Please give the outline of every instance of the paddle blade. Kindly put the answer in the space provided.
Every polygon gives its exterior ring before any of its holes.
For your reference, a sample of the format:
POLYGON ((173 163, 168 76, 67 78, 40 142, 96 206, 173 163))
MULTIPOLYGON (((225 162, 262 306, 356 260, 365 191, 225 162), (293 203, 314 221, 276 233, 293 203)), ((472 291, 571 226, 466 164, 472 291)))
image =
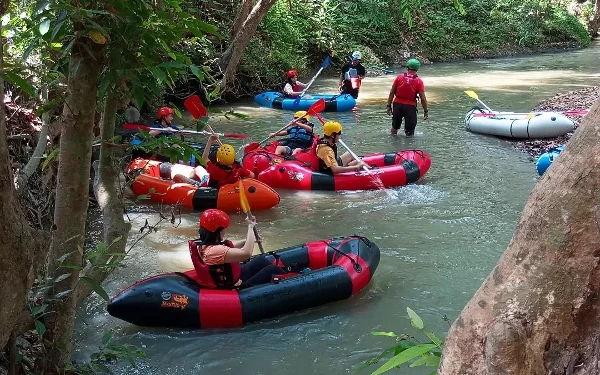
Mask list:
POLYGON ((223 134, 223 137, 230 138, 243 139, 247 139, 248 137, 248 135, 247 134, 235 133, 227 133, 223 134))
POLYGON ((325 109, 325 99, 321 98, 311 105, 307 111, 308 115, 316 115, 321 112, 325 109))
POLYGON ((302 95, 298 95, 294 101, 293 104, 295 106, 297 106, 300 102, 302 95))
POLYGON ((260 147, 260 144, 257 142, 253 142, 244 147, 244 154, 247 154, 252 151, 260 147))
POLYGON ((247 198, 245 194, 245 189, 242 181, 240 178, 239 183, 239 188, 240 206, 242 210, 244 213, 248 213, 250 211, 250 207, 247 198))
POLYGON ((478 95, 473 91, 468 90, 464 91, 467 95, 471 97, 471 98, 478 99, 478 95))
POLYGON ((323 69, 327 68, 330 64, 331 63, 331 59, 329 55, 327 55, 323 62, 321 66, 323 69))
POLYGON ((207 115, 207 111, 198 95, 194 95, 184 100, 184 106, 192 115, 196 120, 207 115))

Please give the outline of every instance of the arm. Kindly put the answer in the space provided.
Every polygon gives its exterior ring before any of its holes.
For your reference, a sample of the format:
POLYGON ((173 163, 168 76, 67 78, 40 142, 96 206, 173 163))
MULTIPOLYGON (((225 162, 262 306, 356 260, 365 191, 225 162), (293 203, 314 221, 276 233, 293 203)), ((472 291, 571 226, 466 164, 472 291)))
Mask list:
POLYGON ((244 261, 248 259, 252 254, 254 248, 255 240, 253 229, 255 223, 249 223, 248 226, 248 230, 246 239, 244 245, 240 248, 235 247, 230 249, 225 256, 224 261, 227 263, 234 263, 244 261))
POLYGON ((362 169, 364 164, 359 162, 358 164, 350 166, 345 166, 334 165, 330 167, 333 173, 334 174, 335 174, 352 171, 356 171, 362 169))
POLYGON ((241 248, 245 245, 246 241, 245 239, 243 240, 232 241, 233 245, 237 248, 241 248))
POLYGON ((214 141, 218 139, 218 136, 212 135, 211 135, 208 140, 206 144, 205 148, 203 152, 202 157, 205 161, 208 161, 211 147, 214 141))
POLYGON ((419 91, 418 94, 421 100, 421 104, 424 112, 424 120, 427 120, 428 118, 428 104, 425 93, 424 91, 419 91))
POLYGON ((395 93, 397 89, 396 83, 395 81, 391 88, 390 92, 388 96, 387 105, 387 114, 390 115, 392 114, 392 103, 395 96, 395 93))
MULTIPOLYGON (((150 130, 149 133, 151 136, 156 136, 162 133, 163 131, 164 130, 150 130)), ((167 130, 166 127, 164 131, 168 131, 167 130)))
POLYGON ((313 127, 309 126, 309 125, 298 122, 294 125, 302 128, 308 132, 312 133, 313 131, 313 127))

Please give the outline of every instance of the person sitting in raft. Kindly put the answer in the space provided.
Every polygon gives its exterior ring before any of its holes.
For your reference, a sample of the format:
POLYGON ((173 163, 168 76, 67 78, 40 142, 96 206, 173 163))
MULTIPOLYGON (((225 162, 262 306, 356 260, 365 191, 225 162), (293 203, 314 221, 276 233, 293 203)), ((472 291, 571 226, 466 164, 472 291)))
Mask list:
POLYGON ((180 130, 178 127, 172 124, 174 117, 175 112, 172 108, 168 107, 163 107, 158 110, 157 114, 157 118, 151 128, 156 130, 150 130, 149 134, 152 136, 170 136, 174 132, 180 130))
POLYGON ((303 89, 307 87, 307 85, 298 81, 298 74, 296 70, 289 70, 286 75, 287 79, 283 89, 283 93, 285 97, 292 98, 296 98, 301 94, 303 89))
POLYGON ((239 263, 247 260, 251 257, 255 242, 255 236, 253 230, 256 221, 248 221, 248 229, 246 239, 241 241, 235 241, 225 240, 225 233, 230 224, 230 217, 224 212, 218 209, 207 209, 200 215, 199 230, 200 239, 189 241, 190 254, 197 274, 197 280, 200 285, 209 288, 220 289, 244 288, 271 282, 272 275, 281 275, 287 273, 280 267, 273 264, 263 256, 258 256, 245 263, 239 263))
POLYGON ((278 136, 288 135, 288 139, 286 145, 277 146, 275 153, 278 155, 293 155, 302 150, 312 147, 313 142, 315 135, 313 131, 314 124, 309 122, 310 118, 306 111, 297 111, 294 115, 294 119, 299 119, 296 123, 296 125, 276 133, 272 133, 268 136, 271 138, 278 136))
POLYGON ((335 174, 351 171, 355 171, 362 168, 366 165, 364 162, 355 160, 349 152, 346 152, 338 158, 337 153, 337 143, 342 132, 342 126, 339 122, 333 121, 324 122, 323 129, 324 137, 317 142, 316 153, 319 160, 319 171, 324 173, 335 174))
POLYGON ((220 138, 215 135, 211 135, 208 140, 203 153, 202 158, 207 162, 206 169, 210 176, 209 182, 209 186, 212 187, 218 188, 226 184, 236 183, 241 178, 255 178, 254 173, 247 169, 243 168, 239 162, 235 160, 235 149, 230 144, 223 144, 217 149, 216 153, 211 153, 211 145, 220 138))

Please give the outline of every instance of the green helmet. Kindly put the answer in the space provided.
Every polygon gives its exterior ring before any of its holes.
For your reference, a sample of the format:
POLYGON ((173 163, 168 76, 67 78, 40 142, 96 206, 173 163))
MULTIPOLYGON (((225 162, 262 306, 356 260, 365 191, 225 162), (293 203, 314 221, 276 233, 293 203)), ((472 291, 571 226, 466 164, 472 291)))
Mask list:
POLYGON ((419 70, 421 64, 420 64, 419 60, 415 59, 409 59, 407 62, 407 68, 411 70, 418 71, 418 68, 419 70))

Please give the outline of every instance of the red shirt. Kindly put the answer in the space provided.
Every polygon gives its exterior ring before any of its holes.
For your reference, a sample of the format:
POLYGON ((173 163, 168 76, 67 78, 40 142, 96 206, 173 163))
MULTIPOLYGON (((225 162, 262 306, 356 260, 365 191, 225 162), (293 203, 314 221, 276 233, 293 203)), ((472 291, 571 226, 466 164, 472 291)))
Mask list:
POLYGON ((251 172, 243 167, 236 161, 232 166, 231 170, 221 168, 210 160, 207 161, 207 165, 206 169, 210 177, 209 186, 215 186, 220 187, 226 184, 229 184, 237 182, 239 178, 244 178, 249 177, 251 172), (213 182, 217 180, 217 183, 213 182))
POLYGON ((424 84, 420 77, 416 75, 409 75, 408 73, 404 73, 397 76, 393 83, 393 87, 396 87, 394 102, 399 104, 416 105, 416 94, 419 92, 424 92, 425 90, 424 84))

